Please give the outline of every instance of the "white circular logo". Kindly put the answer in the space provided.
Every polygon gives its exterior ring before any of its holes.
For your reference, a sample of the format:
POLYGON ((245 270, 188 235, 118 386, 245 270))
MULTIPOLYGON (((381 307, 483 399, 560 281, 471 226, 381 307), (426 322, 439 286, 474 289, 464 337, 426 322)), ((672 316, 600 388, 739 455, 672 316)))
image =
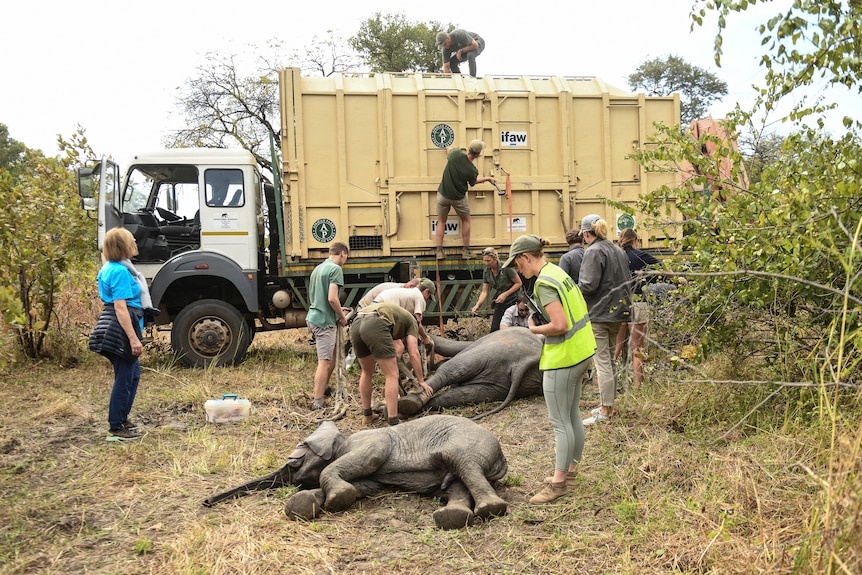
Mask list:
POLYGON ((437 148, 444 149, 454 144, 454 131, 448 124, 438 124, 433 127, 431 131, 431 141, 437 148))

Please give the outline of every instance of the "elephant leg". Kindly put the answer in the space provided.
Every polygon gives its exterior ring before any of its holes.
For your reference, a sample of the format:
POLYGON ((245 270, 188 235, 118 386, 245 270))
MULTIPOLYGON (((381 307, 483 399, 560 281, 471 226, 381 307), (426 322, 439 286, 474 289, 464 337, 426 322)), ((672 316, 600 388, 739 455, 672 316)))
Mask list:
POLYGON ((354 504, 358 497, 357 491, 352 484, 342 480, 328 482, 323 488, 325 492, 325 510, 332 512, 336 512, 346 510, 354 504))
POLYGON ((466 453, 460 451, 449 455, 446 459, 451 468, 464 484, 475 502, 474 513, 477 517, 484 519, 492 517, 505 515, 507 508, 507 502, 499 497, 485 475, 483 469, 466 453))
POLYGON ((427 394, 423 393, 419 394, 415 393, 408 393, 399 399, 398 405, 399 413, 400 415, 408 417, 415 415, 420 412, 430 399, 427 394))
POLYGON ((447 489, 444 496, 446 502, 445 506, 436 510, 433 514, 435 524, 438 528, 447 530, 463 528, 470 525, 475 517, 472 509, 473 505, 473 501, 469 491, 463 483, 459 481, 454 481, 447 489))
POLYGON ((286 502, 284 511, 288 518, 294 520, 311 520, 320 516, 324 503, 324 495, 323 490, 318 488, 312 490, 300 491, 291 496, 286 502))
POLYGON ((360 480, 373 474, 386 460, 390 454, 392 446, 388 443, 376 442, 361 446, 347 453, 333 462, 322 471, 320 477, 320 483, 325 495, 325 510, 334 512, 346 509, 353 505, 359 496, 356 488, 351 482, 360 480))
POLYGON ((425 407, 427 409, 435 410, 500 401, 505 398, 508 388, 498 388, 500 387, 484 384, 470 384, 466 385, 454 385, 443 391, 434 395, 427 403, 425 407))

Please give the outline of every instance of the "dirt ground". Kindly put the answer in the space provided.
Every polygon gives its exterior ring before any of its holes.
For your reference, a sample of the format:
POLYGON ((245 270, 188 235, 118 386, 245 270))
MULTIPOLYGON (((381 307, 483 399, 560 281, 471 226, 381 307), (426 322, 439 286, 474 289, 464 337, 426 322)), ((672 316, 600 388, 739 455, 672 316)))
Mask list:
MULTIPOLYGON (((435 530, 432 514, 440 502, 413 494, 388 492, 357 503, 352 509, 310 522, 288 521, 281 510, 292 488, 264 491, 206 508, 202 499, 282 467, 292 447, 319 425, 308 410, 314 362, 312 347, 300 336, 270 345, 263 334, 242 366, 217 370, 182 370, 156 349, 145 362, 142 383, 132 416, 146 436, 139 442, 105 442, 105 421, 111 376, 110 365, 100 357, 87 358, 73 368, 43 364, 4 373, 1 386, 4 408, 0 414, 0 490, 4 503, 0 516, 0 574, 58 573, 102 574, 413 573, 419 574, 747 572, 720 568, 723 553, 737 552, 745 535, 716 540, 716 530, 737 509, 739 523, 757 502, 740 503, 744 493, 721 493, 720 484, 695 475, 688 463, 694 459, 698 474, 708 473, 701 450, 664 424, 645 421, 624 408, 617 424, 588 429, 584 459, 574 493, 552 505, 534 506, 527 504, 553 466, 553 437, 542 397, 521 400, 480 423, 498 436, 509 465, 508 475, 496 488, 510 506, 506 516, 459 530, 435 530), (230 391, 252 400, 251 418, 233 424, 207 424, 202 403, 230 391)), ((355 372, 347 376, 348 413, 337 424, 345 434, 361 430, 355 372)), ((583 413, 596 404, 597 391, 592 385, 581 400, 583 413)), ((488 406, 477 406, 455 413, 470 416, 488 406)), ((767 563, 774 566, 781 553, 771 550, 767 563)), ((751 556, 765 562, 762 551, 752 546, 751 556)), ((756 483, 773 481, 767 472, 756 483)))

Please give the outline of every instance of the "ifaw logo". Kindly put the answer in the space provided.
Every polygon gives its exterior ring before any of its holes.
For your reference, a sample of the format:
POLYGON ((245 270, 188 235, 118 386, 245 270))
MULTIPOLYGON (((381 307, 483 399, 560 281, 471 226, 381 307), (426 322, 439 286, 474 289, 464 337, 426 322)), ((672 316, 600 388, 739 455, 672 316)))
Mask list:
MULTIPOLYGON (((451 235, 460 233, 460 222, 459 218, 454 220, 447 220, 444 231, 444 235, 451 235)), ((437 220, 431 220, 431 235, 435 234, 438 222, 437 220)))
POLYGON ((501 147, 527 147, 527 131, 501 131, 501 147))

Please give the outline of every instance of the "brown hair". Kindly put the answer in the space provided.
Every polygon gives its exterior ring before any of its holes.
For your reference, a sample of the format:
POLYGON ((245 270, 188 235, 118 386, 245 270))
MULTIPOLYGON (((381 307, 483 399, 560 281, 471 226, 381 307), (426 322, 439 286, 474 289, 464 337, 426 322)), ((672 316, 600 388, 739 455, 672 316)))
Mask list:
POLYGON ((102 253, 105 260, 118 262, 124 259, 128 259, 138 254, 138 248, 133 235, 126 228, 113 228, 106 233, 103 242, 102 253))
POLYGON ((329 255, 340 255, 343 253, 347 253, 349 256, 349 249, 347 245, 341 242, 335 242, 330 246, 329 251, 329 255))
POLYGON ((627 228, 622 231, 619 239, 618 244, 623 249, 627 247, 632 246, 639 240, 637 233, 631 228, 627 228))
POLYGON ((579 244, 583 244, 583 239, 579 231, 571 230, 565 234, 565 239, 568 245, 579 244))

